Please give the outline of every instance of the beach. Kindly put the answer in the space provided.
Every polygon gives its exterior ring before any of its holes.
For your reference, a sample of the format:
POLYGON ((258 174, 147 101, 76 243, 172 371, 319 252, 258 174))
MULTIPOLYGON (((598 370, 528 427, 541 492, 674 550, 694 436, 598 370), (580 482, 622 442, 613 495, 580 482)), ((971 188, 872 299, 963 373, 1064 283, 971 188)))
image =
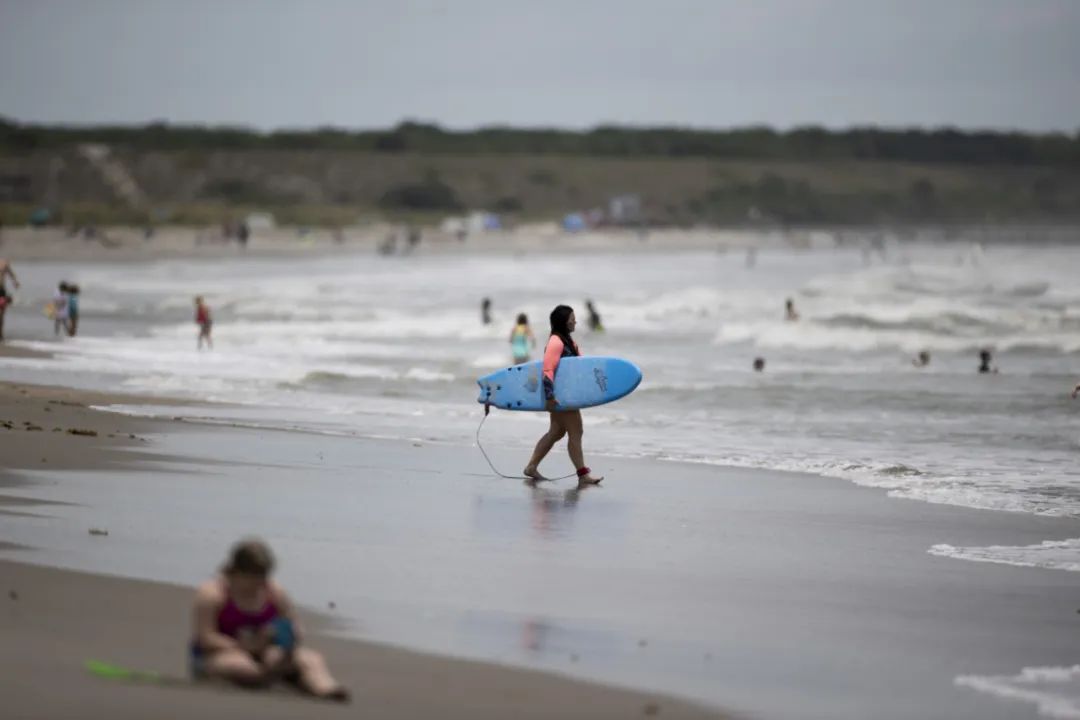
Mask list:
MULTIPOLYGON (((489 664, 445 659, 373 644, 344 641, 321 636, 316 641, 340 676, 349 678, 355 700, 350 706, 319 702, 286 690, 250 692, 190 681, 180 652, 189 638, 181 620, 190 614, 191 589, 52 569, 4 561, 0 565, 6 593, 0 623, 5 640, 0 655, 5 672, 5 717, 15 719, 100 717, 143 718, 167 712, 179 716, 296 718, 351 717, 410 718, 436 715, 449 718, 552 717, 618 718, 657 715, 681 718, 716 718, 722 715, 660 695, 612 689, 542 673, 518 671, 489 664), (127 668, 158 673, 154 680, 124 680, 95 676, 84 668, 85 661, 116 662, 119 658, 127 668)), ((308 618, 316 628, 321 618, 308 618)))
MULTIPOLYGON (((395 239, 386 250, 392 254, 410 252, 405 239, 412 224, 381 221, 334 229, 283 227, 257 228, 245 244, 224 237, 220 228, 209 226, 161 226, 149 238, 141 227, 103 227, 89 238, 60 227, 5 227, 0 238, 0 256, 16 261, 142 262, 175 259, 222 259, 276 257, 309 259, 321 255, 341 256, 359 252, 373 253, 391 237, 395 239)), ((524 224, 514 229, 470 235, 467 244, 467 252, 533 252, 541 248, 569 255, 609 249, 615 244, 632 244, 636 251, 665 251, 673 248, 714 249, 719 241, 726 246, 744 248, 759 241, 754 233, 735 229, 723 231, 655 229, 642 236, 633 229, 610 228, 567 236, 554 222, 524 224)), ((464 244, 454 235, 429 226, 420 229, 424 253, 461 254, 464 244)), ((831 237, 833 233, 801 232, 805 243, 817 236, 831 237)))
MULTIPOLYGON (((20 534, 6 523, 0 546, 13 559, 0 561, 2 591, 0 666, 4 667, 4 713, 10 718, 146 717, 164 712, 219 717, 366 717, 409 718, 436 715, 444 717, 582 717, 615 718, 656 715, 685 718, 708 718, 722 715, 660 694, 608 688, 546 673, 520 671, 485 663, 437 657, 366 642, 342 640, 326 635, 336 626, 332 612, 304 612, 304 623, 317 632, 316 646, 325 651, 336 672, 348 683, 356 700, 348 706, 320 703, 284 691, 267 694, 193 683, 188 679, 185 650, 190 639, 191 587, 38 567, 46 550, 9 541, 20 534), (162 675, 154 682, 107 679, 89 674, 83 665, 90 659, 162 675)), ((0 428, 4 470, 0 478, 0 516, 46 522, 51 532, 81 540, 89 555, 109 554, 108 543, 135 544, 134 537, 89 534, 90 529, 72 525, 54 514, 59 502, 35 497, 38 482, 20 480, 20 470, 40 467, 43 458, 50 468, 137 474, 140 465, 130 451, 149 441, 143 436, 184 431, 173 423, 139 421, 87 409, 88 404, 108 399, 99 395, 46 388, 0 385, 0 415, 16 429, 0 428), (51 434, 52 427, 73 428, 96 435, 51 434), (49 430, 25 430, 41 423, 49 430)))
MULTIPOLYGON (((1068 675, 1075 662, 1077 496, 1075 410, 1067 397, 1076 337, 1069 248, 1027 259, 1013 248, 890 246, 888 259, 865 259, 859 247, 773 247, 766 238, 753 268, 737 245, 618 250, 601 244, 569 253, 519 238, 523 246, 426 250, 411 258, 379 258, 357 248, 296 256, 24 260, 16 268, 24 282, 0 351, 3 569, 22 586, 6 617, 21 646, 41 636, 74 649, 39 661, 71 681, 72 697, 149 710, 163 693, 208 714, 354 712, 408 718, 432 712, 556 717, 1009 718, 1080 712, 1070 685, 1015 679, 1033 667, 1068 675), (214 571, 232 542, 250 533, 267 538, 281 561, 281 582, 296 595, 354 700, 348 711, 274 695, 146 687, 87 676, 80 664, 90 657, 182 678, 189 588, 214 571), (479 438, 497 470, 515 475, 545 423, 538 415, 495 411, 481 431, 474 378, 502 363, 507 321, 524 308, 540 334, 557 279, 591 265, 608 267, 591 284, 608 332, 578 334, 586 351, 634 358, 646 372, 643 387, 621 402, 586 412, 586 450, 604 484, 579 491, 569 480, 533 488, 497 476, 475 446, 479 438), (56 339, 35 309, 58 276, 83 286, 81 336, 56 339), (61 586, 84 587, 101 600, 94 622, 115 632, 81 634, 79 604, 38 606, 24 597, 61 586), (205 292, 215 313, 215 350, 196 353, 190 295, 205 292), (977 376, 971 353, 993 341, 1001 374, 977 376), (496 324, 479 324, 481 292, 494 296, 496 324), (149 598, 132 617, 109 613, 126 598, 149 598), (934 351, 929 369, 914 370, 909 355, 922 346, 934 351), (787 324, 779 312, 790 293, 804 317, 787 324), (769 357, 764 374, 749 370, 755 354, 769 357), (151 643, 155 622, 173 634, 151 643), (447 696, 474 681, 483 689, 447 696), (415 674, 453 680, 418 683, 415 674)), ((45 699, 26 690, 17 695, 30 718, 45 699)), ((544 467, 555 476, 569 465, 560 445, 544 467)), ((76 704, 54 707, 56 716, 79 716, 76 704)))
MULTIPOLYGON (((478 677, 484 692, 456 695, 459 684, 406 692, 423 673, 504 673, 515 713, 577 717, 633 717, 655 702, 670 717, 696 717, 700 711, 640 689, 666 687, 680 695, 761 717, 1001 717, 1022 717, 1021 709, 952 685, 954 674, 1006 672, 1033 662, 1071 663, 1076 584, 1068 573, 963 562, 927 555, 924 534, 929 527, 959 546, 1004 539, 1017 544, 1072 531, 1072 522, 890 500, 878 491, 852 488, 838 479, 604 458, 607 484, 570 499, 564 486, 532 491, 516 483, 489 478, 469 448, 384 442, 128 418, 67 404, 92 399, 35 387, 4 387, 4 416, 10 421, 71 423, 100 433, 97 438, 63 434, 45 451, 22 440, 45 435, 16 428, 1 435, 7 467, 29 467, 66 445, 91 464, 64 473, 20 471, 6 481, 6 541, 29 547, 4 553, 15 560, 115 575, 196 581, 217 558, 231 534, 257 532, 271 539, 282 558, 282 579, 310 609, 334 604, 340 633, 458 656, 484 657, 567 676, 580 675, 638 689, 638 694, 573 685, 589 699, 570 703, 562 686, 540 693, 534 678, 520 680, 539 694, 522 703, 510 671, 319 637, 344 681, 354 689, 354 706, 376 716, 411 717, 432 707, 499 716, 499 681, 478 677), (363 502, 309 514, 325 498, 343 498, 346 486, 363 502), (255 513, 243 506, 253 482, 266 489, 255 513), (290 508, 272 500, 294 486, 290 508), (144 442, 118 438, 127 430, 144 442)), ((5 618, 18 643, 5 643, 5 652, 50 642, 58 649, 20 667, 35 678, 54 672, 71 680, 72 694, 49 693, 34 683, 12 685, 27 717, 79 716, 80 697, 130 712, 162 702, 233 712, 327 713, 340 709, 242 693, 135 687, 83 675, 79 663, 92 657, 182 678, 189 592, 175 587, 6 564, 2 575, 20 599, 8 599, 5 618)), ((573 684, 541 674, 544 683, 573 684)))

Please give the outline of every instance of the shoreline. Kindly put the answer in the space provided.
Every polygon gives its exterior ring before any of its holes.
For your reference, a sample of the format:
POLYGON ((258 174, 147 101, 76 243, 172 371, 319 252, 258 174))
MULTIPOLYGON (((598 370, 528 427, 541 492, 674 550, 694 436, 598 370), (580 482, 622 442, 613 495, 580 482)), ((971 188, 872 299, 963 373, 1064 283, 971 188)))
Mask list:
MULTIPOLYGON (((12 670, 7 680, 20 689, 4 699, 11 718, 86 717, 85 708, 117 718, 149 717, 162 702, 190 713, 227 713, 231 717, 341 717, 341 713, 358 711, 378 717, 411 718, 433 713, 448 718, 481 718, 570 716, 616 718, 662 713, 664 717, 720 718, 728 715, 660 693, 642 692, 541 671, 420 652, 390 645, 329 635, 340 619, 301 604, 301 614, 318 639, 312 645, 326 652, 336 674, 353 692, 353 704, 345 708, 322 704, 279 691, 256 693, 187 682, 184 667, 191 587, 64 568, 39 558, 36 547, 8 540, 9 528, 0 536, 1 633, 0 662, 12 670), (80 666, 88 658, 165 674, 165 687, 93 678, 80 666), (52 692, 59 681, 65 692, 52 692)), ((40 479, 22 477, 22 471, 69 474, 73 471, 106 470, 133 475, 170 457, 141 452, 161 435, 185 431, 180 422, 129 417, 88 407, 108 395, 51 387, 0 383, 0 416, 14 427, 0 426, 0 443, 5 461, 0 471, 0 488, 15 490, 15 495, 0 493, 0 515, 49 521, 50 508, 59 508, 60 501, 25 497, 17 492, 41 488, 40 479), (46 421, 83 430, 84 434, 25 429, 46 421)), ((70 527, 65 532, 84 533, 85 543, 108 542, 108 529, 70 527)), ((112 401, 140 401, 136 396, 112 396, 112 401)))

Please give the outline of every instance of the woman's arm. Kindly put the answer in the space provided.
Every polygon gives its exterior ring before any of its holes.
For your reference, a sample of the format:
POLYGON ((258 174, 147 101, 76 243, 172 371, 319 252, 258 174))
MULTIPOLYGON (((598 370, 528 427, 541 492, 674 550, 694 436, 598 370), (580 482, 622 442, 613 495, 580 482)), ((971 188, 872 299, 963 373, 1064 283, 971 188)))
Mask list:
POLYGON ((554 377, 561 358, 564 347, 563 341, 558 336, 552 335, 549 340, 544 354, 543 363, 543 381, 545 397, 550 403, 557 402, 554 395, 554 377))
POLYGON ((212 583, 205 583, 196 592, 194 611, 194 633, 197 644, 203 651, 213 651, 233 649, 240 647, 239 643, 232 637, 220 633, 217 629, 217 616, 222 604, 221 591, 212 583))
POLYGON ((292 632, 295 644, 299 645, 302 638, 301 626, 294 607, 288 595, 281 586, 272 580, 269 586, 272 600, 277 608, 280 616, 288 620, 292 627, 292 632))

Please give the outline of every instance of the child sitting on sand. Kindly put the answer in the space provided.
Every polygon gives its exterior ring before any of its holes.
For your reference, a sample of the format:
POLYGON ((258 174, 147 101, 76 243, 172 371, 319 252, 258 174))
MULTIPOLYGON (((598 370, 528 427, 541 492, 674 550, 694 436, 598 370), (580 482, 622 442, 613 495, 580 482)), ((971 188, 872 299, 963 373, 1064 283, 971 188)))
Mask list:
POLYGON ((196 678, 219 678, 250 687, 266 687, 280 678, 295 683, 299 688, 319 698, 348 701, 348 693, 331 675, 321 654, 301 644, 301 636, 291 602, 280 586, 269 578, 275 564, 269 546, 258 540, 250 539, 235 544, 221 574, 198 588, 195 599, 193 638, 191 649, 192 673, 196 678))

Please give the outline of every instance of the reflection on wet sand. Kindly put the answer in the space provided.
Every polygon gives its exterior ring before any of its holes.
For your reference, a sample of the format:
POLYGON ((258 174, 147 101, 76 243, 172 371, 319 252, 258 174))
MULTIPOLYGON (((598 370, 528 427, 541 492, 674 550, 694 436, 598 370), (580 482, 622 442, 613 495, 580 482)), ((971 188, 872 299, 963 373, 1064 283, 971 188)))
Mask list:
POLYGON ((556 536, 564 534, 570 529, 575 510, 582 496, 587 489, 598 487, 595 483, 579 483, 576 487, 563 491, 545 487, 542 483, 534 480, 526 480, 524 484, 531 490, 532 512, 532 527, 542 536, 556 536))

